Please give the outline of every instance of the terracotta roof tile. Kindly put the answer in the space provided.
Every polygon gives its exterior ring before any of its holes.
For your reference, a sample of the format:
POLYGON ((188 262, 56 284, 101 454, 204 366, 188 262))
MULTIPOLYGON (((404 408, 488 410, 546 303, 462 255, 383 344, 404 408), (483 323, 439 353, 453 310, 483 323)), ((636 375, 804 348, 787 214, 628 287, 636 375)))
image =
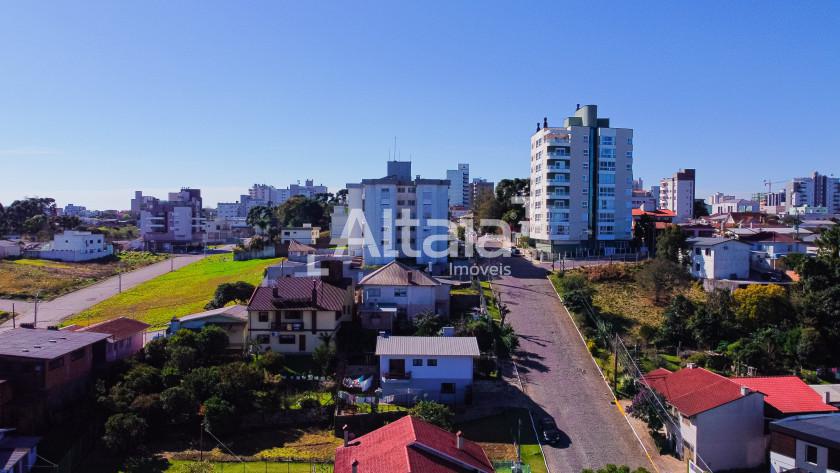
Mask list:
POLYGON ((117 341, 126 339, 138 333, 145 332, 151 325, 137 320, 125 317, 120 317, 76 329, 77 332, 90 332, 110 334, 117 341))
POLYGON ((741 386, 729 379, 701 368, 685 368, 675 372, 659 369, 648 373, 644 378, 650 387, 662 395, 667 401, 684 415, 689 417, 741 398, 741 386))
POLYGON ((396 261, 393 261, 378 269, 366 276, 360 281, 359 285, 399 286, 407 286, 411 285, 418 286, 439 286, 440 283, 422 271, 408 267, 396 261))
POLYGON ((837 408, 824 403, 820 395, 796 376, 775 376, 771 377, 758 377, 732 378, 732 380, 755 391, 765 394, 765 402, 769 405, 783 414, 796 414, 830 412, 837 412, 837 408))
POLYGON ((267 311, 281 309, 343 311, 347 293, 347 289, 315 278, 301 277, 287 277, 278 279, 269 287, 261 286, 256 289, 248 305, 248 310, 255 311, 267 311))

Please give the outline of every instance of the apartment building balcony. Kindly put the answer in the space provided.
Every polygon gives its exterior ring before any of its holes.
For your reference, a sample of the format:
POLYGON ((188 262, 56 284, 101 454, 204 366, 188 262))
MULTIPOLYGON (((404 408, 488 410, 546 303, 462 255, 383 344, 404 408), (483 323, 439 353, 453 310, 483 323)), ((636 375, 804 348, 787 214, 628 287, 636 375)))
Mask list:
POLYGON ((570 197, 570 193, 567 191, 553 191, 551 192, 547 192, 546 194, 546 198, 549 199, 567 199, 570 197))
POLYGON ((545 144, 549 146, 570 146, 571 142, 570 137, 565 138, 550 138, 544 140, 545 144))
POLYGON ((562 177, 558 176, 558 177, 549 178, 546 180, 546 184, 549 185, 567 185, 570 183, 570 179, 567 177, 562 177))
POLYGON ((548 165, 546 168, 548 172, 570 172, 570 167, 568 163, 564 163, 566 164, 556 164, 548 165))
POLYGON ((570 154, 569 150, 555 150, 557 151, 552 151, 547 153, 548 160, 549 159, 568 159, 570 158, 570 154))

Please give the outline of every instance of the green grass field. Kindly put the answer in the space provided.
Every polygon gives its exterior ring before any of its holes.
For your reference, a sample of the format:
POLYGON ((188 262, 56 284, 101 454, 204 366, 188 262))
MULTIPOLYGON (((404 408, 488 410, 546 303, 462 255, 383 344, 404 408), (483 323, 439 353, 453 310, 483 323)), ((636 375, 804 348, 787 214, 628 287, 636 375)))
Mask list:
POLYGON ((464 437, 479 443, 484 449, 491 461, 510 461, 516 459, 516 450, 514 445, 517 435, 521 438, 521 460, 528 464, 532 473, 546 473, 545 462, 534 432, 527 410, 522 408, 512 408, 506 410, 501 414, 480 419, 456 426, 463 432, 464 437))
MULTIPOLYGON (((287 462, 246 462, 242 463, 224 462, 212 462, 214 473, 222 473, 226 471, 233 473, 310 473, 314 472, 321 473, 330 473, 334 470, 332 464, 316 464, 313 468, 313 464, 307 463, 287 462)), ((171 465, 164 471, 168 473, 179 473, 186 470, 184 467, 193 462, 174 460, 170 460, 171 465)))
POLYGON ((256 285, 260 282, 266 267, 279 262, 281 258, 243 261, 234 261, 230 253, 210 256, 172 272, 153 279, 106 300, 64 321, 64 324, 78 324, 85 325, 117 317, 124 316, 141 320, 155 327, 163 326, 175 317, 203 311, 205 304, 211 300, 217 285, 228 282, 243 281, 256 285))

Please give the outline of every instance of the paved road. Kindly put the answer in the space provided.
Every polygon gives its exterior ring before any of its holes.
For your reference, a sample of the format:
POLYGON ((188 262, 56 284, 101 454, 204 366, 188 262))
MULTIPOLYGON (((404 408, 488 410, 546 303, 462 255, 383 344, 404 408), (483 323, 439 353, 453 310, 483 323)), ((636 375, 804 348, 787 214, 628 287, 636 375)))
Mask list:
MULTIPOLYGON (((117 294, 119 289, 118 277, 112 277, 98 283, 38 305, 37 326, 42 327, 53 325, 70 316, 86 309, 117 294)), ((148 280, 169 272, 172 268, 177 269, 204 258, 204 255, 187 255, 147 266, 122 275, 122 289, 126 290, 148 280)), ((28 302, 0 299, 0 310, 11 311, 13 302, 17 314, 16 323, 34 322, 34 303, 28 302)), ((12 320, 0 325, 0 331, 12 329, 12 320)))
POLYGON ((611 463, 651 469, 650 463, 629 425, 611 402, 612 397, 567 313, 546 277, 545 270, 520 257, 501 258, 503 263, 511 266, 512 274, 494 281, 494 286, 510 310, 508 319, 520 337, 520 353, 517 364, 527 394, 534 401, 535 420, 547 415, 554 418, 558 426, 568 437, 566 444, 559 447, 544 446, 546 459, 552 473, 576 473, 585 468, 598 468, 611 463))

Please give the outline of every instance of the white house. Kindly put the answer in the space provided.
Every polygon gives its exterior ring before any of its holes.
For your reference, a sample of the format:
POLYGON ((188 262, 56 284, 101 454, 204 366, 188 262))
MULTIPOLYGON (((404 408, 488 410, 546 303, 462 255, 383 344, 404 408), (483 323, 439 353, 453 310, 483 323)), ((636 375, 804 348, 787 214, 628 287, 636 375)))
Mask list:
MULTIPOLYGON (((394 396, 393 403, 412 403, 415 398, 432 400, 451 404, 464 402, 470 394, 473 378, 473 362, 480 354, 476 338, 470 337, 438 336, 440 337, 390 336, 384 333, 377 338, 375 354, 379 357, 380 380, 383 397, 394 396)), ((451 327, 446 327, 445 333, 454 331, 451 327)))
POLYGON ((84 231, 66 231, 53 237, 53 241, 39 250, 27 252, 27 256, 33 256, 38 258, 72 262, 87 261, 104 258, 113 254, 113 246, 107 243, 103 235, 84 231))
POLYGON ((310 224, 305 224, 300 227, 283 227, 281 230, 280 239, 281 243, 287 243, 293 241, 306 245, 314 245, 319 237, 320 233, 320 227, 314 227, 310 224))
POLYGON ((770 473, 795 472, 821 473, 840 472, 840 415, 834 414, 819 414, 791 417, 769 423, 770 435, 770 473))
POLYGON ((243 350, 245 345, 245 332, 248 319, 247 306, 243 305, 233 305, 216 309, 173 318, 167 329, 167 336, 171 335, 182 329, 199 331, 208 326, 215 326, 220 328, 228 335, 228 348, 232 350, 243 350))
POLYGON ((268 287, 262 286, 256 289, 248 305, 248 317, 247 340, 258 344, 261 349, 290 354, 309 354, 323 342, 323 337, 336 335, 343 322, 351 321, 354 301, 354 285, 352 279, 343 277, 343 265, 338 261, 327 266, 328 274, 319 278, 307 277, 285 277, 275 280, 268 287))
POLYGON ((374 329, 389 330, 393 328, 394 318, 412 319, 421 313, 429 313, 449 316, 449 286, 441 283, 424 272, 407 266, 397 261, 393 261, 362 278, 359 284, 362 290, 362 305, 359 312, 364 327, 374 329))
POLYGON ((6 258, 17 257, 21 256, 21 247, 20 243, 7 240, 0 240, 0 259, 6 258))
POLYGON ((29 473, 33 470, 38 457, 37 452, 37 446, 40 441, 40 437, 24 436, 11 435, 14 429, 0 428, 0 473, 29 473))
POLYGON ((690 272, 695 278, 704 279, 732 279, 741 280, 749 278, 751 245, 734 239, 718 238, 691 238, 687 240, 690 250, 690 272))
POLYGON ((689 367, 673 372, 660 368, 649 373, 644 377, 645 383, 661 395, 670 407, 675 424, 665 422, 666 431, 678 454, 684 459, 714 471, 754 468, 763 464, 765 460, 764 417, 764 395, 739 384, 729 379, 701 368, 689 367))

